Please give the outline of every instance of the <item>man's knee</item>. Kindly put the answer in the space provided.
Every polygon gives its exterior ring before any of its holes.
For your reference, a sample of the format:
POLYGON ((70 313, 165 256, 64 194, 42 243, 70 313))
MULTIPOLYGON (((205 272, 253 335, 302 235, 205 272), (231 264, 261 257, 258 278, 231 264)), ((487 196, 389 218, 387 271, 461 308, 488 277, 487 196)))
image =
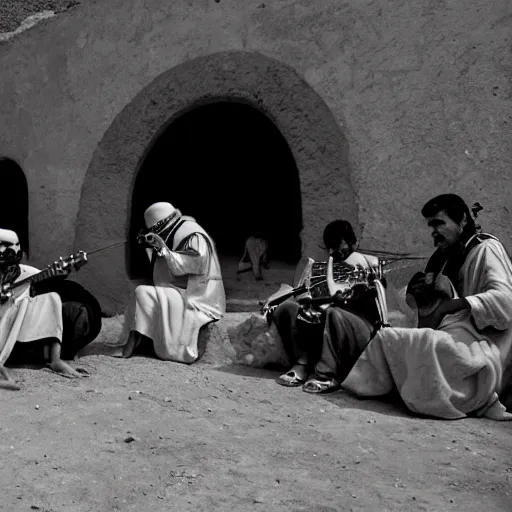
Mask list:
POLYGON ((326 320, 328 321, 339 320, 343 320, 347 318, 348 314, 348 312, 338 307, 332 306, 334 307, 329 307, 326 311, 326 320))
POLYGON ((63 322, 68 324, 74 326, 75 330, 82 332, 87 331, 89 326, 89 313, 87 308, 83 303, 72 301, 64 302, 62 308, 63 322))
POLYGON ((291 301, 285 301, 279 305, 276 309, 273 314, 273 319, 276 324, 288 321, 296 317, 299 309, 299 305, 295 302, 291 301))

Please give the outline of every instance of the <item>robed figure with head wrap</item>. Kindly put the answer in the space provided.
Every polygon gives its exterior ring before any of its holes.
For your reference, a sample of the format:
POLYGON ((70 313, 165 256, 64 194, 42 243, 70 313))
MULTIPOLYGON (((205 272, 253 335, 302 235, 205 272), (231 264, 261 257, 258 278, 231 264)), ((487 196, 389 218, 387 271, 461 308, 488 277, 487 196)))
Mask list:
POLYGON ((99 304, 93 296, 78 283, 67 280, 70 270, 50 265, 47 270, 50 277, 43 280, 34 278, 42 276, 39 269, 21 263, 22 251, 17 233, 7 229, 0 229, 0 368, 9 359, 25 362, 29 359, 46 360, 50 369, 67 377, 79 377, 84 375, 64 361, 73 359, 77 353, 97 336, 101 328, 101 312, 99 304))
POLYGON ((443 194, 433 198, 423 206, 421 213, 432 234, 435 250, 424 271, 414 275, 407 289, 408 303, 418 310, 418 328, 387 327, 380 330, 368 345, 343 383, 343 388, 363 397, 382 396, 395 391, 411 411, 424 415, 450 419, 478 416, 499 420, 512 420, 512 414, 507 412, 502 400, 507 403, 510 387, 512 364, 512 262, 504 246, 495 236, 482 232, 475 222, 465 201, 457 194, 443 194))
POLYGON ((123 348, 123 357, 130 357, 138 345, 146 339, 151 341, 156 355, 162 359, 192 364, 198 357, 198 337, 201 327, 222 317, 225 311, 225 295, 220 266, 213 240, 193 217, 183 216, 180 211, 168 203, 158 202, 149 207, 144 214, 146 229, 141 232, 138 239, 140 243, 144 244, 152 265, 153 281, 152 285, 140 285, 136 287, 134 297, 127 310, 126 319, 130 332, 126 343, 123 348))

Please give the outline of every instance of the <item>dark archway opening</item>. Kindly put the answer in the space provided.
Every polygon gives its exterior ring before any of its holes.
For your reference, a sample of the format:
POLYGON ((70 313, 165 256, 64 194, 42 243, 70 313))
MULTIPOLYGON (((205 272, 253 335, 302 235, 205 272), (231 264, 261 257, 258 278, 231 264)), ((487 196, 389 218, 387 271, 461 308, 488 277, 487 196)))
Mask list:
POLYGON ((0 228, 13 230, 17 233, 23 250, 28 258, 29 254, 29 233, 28 210, 28 187, 25 175, 21 168, 13 161, 7 158, 0 158, 0 179, 3 184, 2 189, 2 195, 3 207, 2 216, 0 220, 0 228))
POLYGON ((300 232, 302 228, 302 212, 299 175, 293 156, 283 136, 269 118, 249 105, 233 102, 219 102, 197 108, 184 114, 171 124, 159 138, 144 160, 134 183, 129 234, 131 243, 128 258, 128 272, 131 279, 148 277, 149 267, 145 253, 132 241, 143 225, 143 212, 152 202, 169 201, 184 214, 193 216, 214 239, 222 262, 229 260, 235 262, 242 256, 245 240, 249 236, 260 232, 268 241, 271 261, 295 265, 301 256, 300 232))

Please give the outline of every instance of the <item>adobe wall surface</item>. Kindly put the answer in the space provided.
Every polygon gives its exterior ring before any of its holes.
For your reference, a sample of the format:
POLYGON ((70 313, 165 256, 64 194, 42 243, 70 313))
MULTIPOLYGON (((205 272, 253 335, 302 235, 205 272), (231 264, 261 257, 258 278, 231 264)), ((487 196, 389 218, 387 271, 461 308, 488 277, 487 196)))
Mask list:
MULTIPOLYGON (((226 0, 218 2, 99 0, 75 6, 0 44, 2 75, 0 86, 0 153, 17 161, 28 177, 30 198, 30 233, 33 264, 41 265, 75 247, 90 250, 124 235, 119 229, 124 220, 107 213, 123 211, 143 143, 151 141, 150 133, 184 107, 186 102, 229 94, 253 103, 270 116, 284 133, 297 160, 304 198, 305 244, 314 246, 317 229, 329 218, 345 215, 357 222, 363 246, 375 249, 422 252, 430 251, 430 239, 417 212, 425 200, 439 192, 454 191, 485 206, 484 228, 489 226, 510 247, 511 134, 512 112, 510 73, 511 10, 508 0, 385 1, 339 2, 333 0, 245 2, 226 0), (168 100, 163 111, 141 92, 155 91, 168 100), (177 72, 203 61, 207 82, 198 71, 177 72), (222 55, 230 56, 219 80, 215 80, 222 55), (164 89, 170 82, 183 93, 178 99, 164 89), (241 75, 229 67, 229 59, 246 70, 241 75), (179 76, 192 78, 194 94, 186 95, 189 84, 179 76), (324 121, 311 138, 306 128, 324 121), (253 68, 240 52, 254 56, 253 68), (261 76, 273 76, 267 90, 261 76), (103 188, 113 189, 107 200, 103 188), (301 84, 288 91, 289 83, 301 84), (279 111, 280 100, 288 105, 279 111), (291 128, 299 120, 302 128, 291 128)), ((123 253, 115 251, 88 268, 100 288, 108 288, 99 267, 111 266, 108 279, 120 279, 124 269, 123 253)))

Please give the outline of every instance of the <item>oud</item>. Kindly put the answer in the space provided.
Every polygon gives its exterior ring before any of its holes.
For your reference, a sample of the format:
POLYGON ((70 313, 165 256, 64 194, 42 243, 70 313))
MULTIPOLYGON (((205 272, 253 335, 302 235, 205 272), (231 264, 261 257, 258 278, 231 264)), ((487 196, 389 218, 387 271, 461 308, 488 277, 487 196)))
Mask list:
POLYGON ((0 286, 0 304, 3 304, 18 297, 31 285, 56 276, 63 276, 67 277, 72 270, 78 270, 87 263, 87 254, 83 251, 79 251, 66 258, 61 257, 55 262, 39 272, 13 283, 7 283, 0 286))
POLYGON ((441 304, 455 297, 454 287, 448 277, 441 273, 434 279, 432 275, 426 274, 422 272, 418 272, 412 278, 408 285, 406 292, 406 302, 411 309, 416 310, 418 318, 418 328, 430 328, 435 329, 439 327, 439 323, 436 319, 436 313, 441 304), (415 289, 412 283, 420 277, 425 277, 427 282, 426 286, 421 289, 415 289))

